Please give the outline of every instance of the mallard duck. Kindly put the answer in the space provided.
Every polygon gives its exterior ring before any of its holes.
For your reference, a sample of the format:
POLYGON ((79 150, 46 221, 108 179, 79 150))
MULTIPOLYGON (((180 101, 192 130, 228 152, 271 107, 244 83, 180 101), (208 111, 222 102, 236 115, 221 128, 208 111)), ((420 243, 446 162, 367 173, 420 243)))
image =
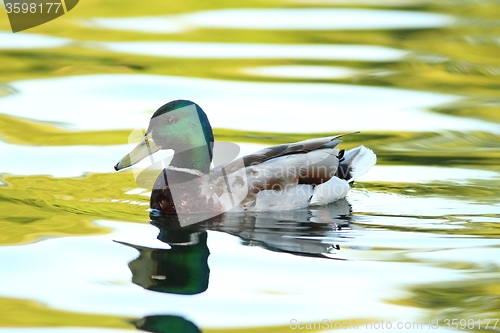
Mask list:
POLYGON ((231 211, 267 211, 296 209, 309 206, 324 205, 345 197, 355 180, 372 168, 376 161, 376 156, 373 151, 363 146, 346 151, 337 149, 341 135, 313 139, 269 147, 235 160, 225 165, 211 168, 214 138, 211 126, 205 113, 197 104, 187 100, 176 100, 163 105, 153 114, 146 132, 138 146, 115 165, 117 171, 133 165, 148 156, 162 149, 174 149, 174 155, 170 163, 157 177, 151 195, 150 205, 152 209, 167 213, 202 213, 206 212, 221 213, 231 211))

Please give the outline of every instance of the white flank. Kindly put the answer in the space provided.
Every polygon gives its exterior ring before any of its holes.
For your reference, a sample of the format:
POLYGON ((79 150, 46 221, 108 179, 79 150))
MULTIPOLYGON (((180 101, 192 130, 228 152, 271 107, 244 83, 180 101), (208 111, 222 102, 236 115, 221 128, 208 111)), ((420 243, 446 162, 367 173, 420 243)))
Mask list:
POLYGON ((287 210, 307 207, 309 203, 308 200, 313 193, 313 187, 310 185, 299 185, 295 186, 291 186, 282 191, 276 191, 270 190, 260 191, 256 196, 256 205, 250 210, 255 211, 268 211, 287 210))
POLYGON ((310 201, 310 205, 324 205, 333 202, 346 196, 350 188, 348 182, 342 179, 336 177, 332 177, 331 179, 326 182, 315 187, 313 195, 310 201))

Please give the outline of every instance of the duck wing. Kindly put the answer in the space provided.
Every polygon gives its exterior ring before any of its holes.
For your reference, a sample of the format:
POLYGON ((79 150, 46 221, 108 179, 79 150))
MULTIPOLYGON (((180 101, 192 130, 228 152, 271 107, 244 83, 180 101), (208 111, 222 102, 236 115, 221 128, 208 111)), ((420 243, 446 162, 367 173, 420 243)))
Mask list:
POLYGON ((232 173, 243 167, 255 166, 283 156, 298 154, 305 154, 320 149, 333 149, 342 141, 338 138, 348 135, 360 132, 353 132, 334 136, 311 139, 289 144, 284 144, 265 148, 249 155, 244 156, 223 166, 226 173, 232 173))

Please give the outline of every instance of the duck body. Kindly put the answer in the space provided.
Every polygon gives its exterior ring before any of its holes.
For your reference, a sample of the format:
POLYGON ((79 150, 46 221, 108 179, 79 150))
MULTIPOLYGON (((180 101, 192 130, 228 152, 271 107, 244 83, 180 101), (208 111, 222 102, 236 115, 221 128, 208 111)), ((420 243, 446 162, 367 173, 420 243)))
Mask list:
POLYGON ((152 190, 150 205, 152 209, 167 213, 187 214, 200 213, 210 213, 217 214, 234 211, 271 211, 295 209, 318 205, 324 205, 345 197, 354 181, 369 170, 376 163, 376 155, 368 148, 361 146, 345 152, 337 148, 341 135, 307 140, 295 143, 269 147, 235 160, 227 164, 210 169, 214 143, 212 131, 206 115, 200 107, 191 101, 177 100, 166 104, 156 111, 152 118, 148 129, 143 139, 136 148, 115 166, 116 171, 132 165, 145 157, 161 149, 174 149, 174 156, 170 164, 158 175, 152 190))

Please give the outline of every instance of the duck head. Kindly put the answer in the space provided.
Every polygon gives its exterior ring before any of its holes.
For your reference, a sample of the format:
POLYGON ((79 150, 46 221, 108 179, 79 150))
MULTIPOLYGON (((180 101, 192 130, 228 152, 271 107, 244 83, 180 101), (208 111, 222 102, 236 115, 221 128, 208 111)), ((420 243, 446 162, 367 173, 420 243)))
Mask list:
POLYGON ((170 165, 181 168, 196 169, 208 174, 212 157, 212 151, 214 139, 212 129, 205 113, 198 105, 193 102, 186 100, 176 100, 168 103, 159 108, 153 115, 150 121, 149 126, 144 136, 137 146, 128 154, 121 159, 114 167, 117 171, 133 165, 137 163, 146 157, 162 149, 173 149, 175 153, 170 165))

